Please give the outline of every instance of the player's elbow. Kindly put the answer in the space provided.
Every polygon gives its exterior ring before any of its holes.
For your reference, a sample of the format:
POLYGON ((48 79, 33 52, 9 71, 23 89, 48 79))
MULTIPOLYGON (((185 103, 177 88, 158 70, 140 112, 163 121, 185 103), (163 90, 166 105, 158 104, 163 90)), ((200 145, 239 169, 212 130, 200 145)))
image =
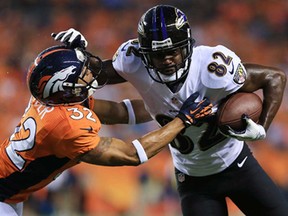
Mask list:
POLYGON ((281 82, 283 86, 285 86, 287 81, 287 76, 285 72, 281 70, 279 70, 278 75, 278 76, 281 81, 279 82, 281 82))
POLYGON ((287 77, 284 71, 283 71, 279 69, 275 69, 273 74, 272 72, 270 75, 270 83, 272 83, 273 87, 277 88, 277 87, 279 88, 280 87, 284 89, 287 81, 287 77))
POLYGON ((109 164, 113 166, 137 166, 141 164, 138 156, 136 152, 134 153, 136 154, 126 155, 122 156, 120 160, 119 157, 114 157, 110 158, 110 160, 109 164))

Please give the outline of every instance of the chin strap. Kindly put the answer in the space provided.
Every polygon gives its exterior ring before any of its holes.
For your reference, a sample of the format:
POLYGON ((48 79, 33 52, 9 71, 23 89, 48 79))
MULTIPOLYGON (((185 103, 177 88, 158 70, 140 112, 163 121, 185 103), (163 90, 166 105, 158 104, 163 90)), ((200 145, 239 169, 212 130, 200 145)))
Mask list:
POLYGON ((98 84, 97 80, 94 80, 90 86, 88 87, 90 87, 88 91, 88 96, 92 96, 93 95, 95 91, 98 86, 98 84))
MULTIPOLYGON (((189 62, 187 59, 184 64, 184 67, 181 68, 177 70, 174 74, 170 75, 166 75, 159 72, 154 72, 158 74, 159 78, 162 82, 168 83, 170 82, 174 82, 182 78, 182 75, 188 70, 189 62)), ((175 66, 176 68, 176 65, 175 66)))

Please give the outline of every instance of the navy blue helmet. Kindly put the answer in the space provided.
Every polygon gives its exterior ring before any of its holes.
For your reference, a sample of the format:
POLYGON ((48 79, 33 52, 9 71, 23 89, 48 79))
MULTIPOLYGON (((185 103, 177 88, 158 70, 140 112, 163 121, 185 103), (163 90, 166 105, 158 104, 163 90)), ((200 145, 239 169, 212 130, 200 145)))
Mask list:
POLYGON ((30 66, 27 76, 27 84, 32 95, 40 102, 47 105, 66 105, 79 104, 85 101, 89 96, 93 94, 94 90, 103 87, 106 83, 106 75, 102 67, 102 62, 100 58, 92 55, 88 52, 78 48, 74 49, 61 46, 53 46, 41 52, 30 66), (92 79, 88 81, 84 78, 88 70, 92 72, 92 79), (101 82, 99 81, 99 77, 101 77, 101 82))

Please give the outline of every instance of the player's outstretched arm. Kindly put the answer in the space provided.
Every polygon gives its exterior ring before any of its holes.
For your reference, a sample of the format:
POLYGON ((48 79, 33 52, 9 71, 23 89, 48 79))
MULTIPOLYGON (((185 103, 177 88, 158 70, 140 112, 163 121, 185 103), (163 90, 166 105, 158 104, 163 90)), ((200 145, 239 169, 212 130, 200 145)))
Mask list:
POLYGON ((81 157, 81 161, 89 163, 98 165, 113 166, 120 166, 125 165, 132 166, 136 166, 146 161, 155 155, 163 149, 166 145, 172 141, 181 130, 185 128, 183 121, 176 117, 175 119, 163 127, 157 130, 151 132, 143 136, 137 140, 135 140, 131 143, 127 143, 119 139, 113 138, 101 137, 99 144, 92 150, 87 153, 81 157))
POLYGON ((92 150, 82 156, 81 160, 88 163, 102 165, 112 166, 131 165, 135 166, 145 162, 159 152, 175 138, 181 130, 185 129, 187 127, 193 126, 205 119, 210 115, 212 115, 212 105, 207 98, 198 102, 195 101, 199 95, 197 91, 189 97, 183 104, 176 118, 161 128, 151 132, 129 143, 125 143, 124 141, 114 138, 101 137, 98 145, 92 150))

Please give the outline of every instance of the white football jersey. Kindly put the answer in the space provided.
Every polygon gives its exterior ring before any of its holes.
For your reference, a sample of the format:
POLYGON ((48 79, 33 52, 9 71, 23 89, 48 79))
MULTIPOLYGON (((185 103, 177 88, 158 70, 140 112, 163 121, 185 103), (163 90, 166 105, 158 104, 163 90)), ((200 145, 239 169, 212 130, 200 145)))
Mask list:
MULTIPOLYGON (((216 108, 219 101, 228 95, 238 90, 244 83, 246 76, 246 71, 239 58, 236 54, 225 47, 220 45, 214 47, 202 46, 194 47, 188 75, 183 85, 179 91, 174 93, 165 85, 154 81, 149 75, 140 57, 135 56, 131 51, 130 46, 138 47, 138 42, 131 40, 120 46, 113 59, 113 65, 116 71, 136 88, 145 102, 146 108, 153 118, 161 125, 165 124, 175 117, 184 101, 192 94, 198 91, 201 95, 197 98, 197 102, 207 96, 216 108)), ((227 138, 220 134, 214 120, 213 122, 203 124, 200 126, 192 126, 186 129, 180 134, 176 138, 169 146, 172 156, 174 165, 177 169, 186 174, 192 176, 205 176, 221 172, 231 164, 241 152, 243 145, 243 141, 231 138, 227 138)))

